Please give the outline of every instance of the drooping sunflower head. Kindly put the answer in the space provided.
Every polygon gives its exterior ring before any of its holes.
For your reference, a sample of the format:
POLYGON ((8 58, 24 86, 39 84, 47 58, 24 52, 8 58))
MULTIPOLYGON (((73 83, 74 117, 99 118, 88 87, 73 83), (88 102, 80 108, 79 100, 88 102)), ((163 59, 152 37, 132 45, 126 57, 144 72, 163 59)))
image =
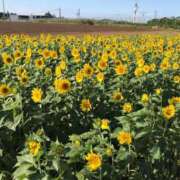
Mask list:
POLYGON ((82 82, 84 78, 84 74, 82 70, 81 70, 77 72, 75 77, 76 79, 77 84, 78 83, 81 83, 82 82))
POLYGON ((41 102, 43 93, 41 89, 39 88, 34 88, 32 91, 32 100, 36 103, 40 103, 41 102))
POLYGON ((173 79, 174 82, 178 84, 179 82, 180 84, 180 76, 176 75, 175 75, 173 79))
POLYGON ((165 70, 169 69, 170 67, 170 65, 169 60, 164 59, 164 61, 163 59, 160 65, 160 69, 164 71, 165 70))
POLYGON ((125 103, 123 106, 123 112, 128 113, 132 112, 132 110, 133 108, 131 103, 125 103))
POLYGON ((102 119, 101 122, 101 129, 104 130, 108 130, 109 128, 110 121, 107 119, 102 119))
POLYGON ((28 142, 27 143, 29 151, 33 156, 37 156, 41 147, 41 144, 39 142, 32 140, 28 142))
POLYGON ((160 95, 162 91, 161 88, 157 88, 156 90, 155 88, 155 93, 158 95, 160 95))
POLYGON ((45 71, 44 72, 46 76, 50 76, 52 73, 52 72, 51 68, 47 68, 49 67, 45 68, 45 71))
POLYGON ((96 76, 98 82, 100 82, 100 83, 104 81, 104 74, 101 72, 99 72, 96 76))
POLYGON ((148 103, 149 99, 149 95, 145 93, 144 93, 141 98, 141 101, 143 104, 148 103))
POLYGON ((114 91, 112 95, 113 102, 114 101, 118 102, 122 100, 123 100, 123 96, 121 92, 119 91, 114 91))
POLYGON ((20 66, 16 68, 16 74, 18 78, 22 76, 23 76, 27 75, 27 71, 26 70, 23 66, 20 66))
POLYGON ((59 94, 65 94, 69 92, 71 88, 71 82, 67 79, 56 79, 54 83, 55 89, 59 94))
POLYGON ((80 104, 81 109, 83 112, 87 112, 91 111, 92 107, 91 103, 89 99, 83 99, 81 102, 81 106, 80 104))

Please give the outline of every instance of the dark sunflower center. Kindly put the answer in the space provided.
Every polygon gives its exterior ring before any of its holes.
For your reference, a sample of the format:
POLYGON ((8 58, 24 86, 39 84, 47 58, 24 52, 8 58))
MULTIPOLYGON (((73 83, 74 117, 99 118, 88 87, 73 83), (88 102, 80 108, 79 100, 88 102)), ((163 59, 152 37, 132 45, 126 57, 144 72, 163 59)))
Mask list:
POLYGON ((42 61, 38 61, 38 65, 41 66, 42 65, 42 61))
POLYGON ((2 89, 2 93, 5 94, 9 93, 9 89, 5 87, 3 88, 2 89))
POLYGON ((91 69, 87 69, 86 72, 87 74, 91 74, 91 69))
POLYGON ((6 61, 9 63, 12 61, 11 58, 7 58, 6 61))
POLYGON ((24 77, 23 79, 22 77, 22 81, 23 83, 27 82, 27 78, 24 77))
POLYGON ((69 87, 68 83, 63 83, 62 85, 62 89, 67 90, 69 87))

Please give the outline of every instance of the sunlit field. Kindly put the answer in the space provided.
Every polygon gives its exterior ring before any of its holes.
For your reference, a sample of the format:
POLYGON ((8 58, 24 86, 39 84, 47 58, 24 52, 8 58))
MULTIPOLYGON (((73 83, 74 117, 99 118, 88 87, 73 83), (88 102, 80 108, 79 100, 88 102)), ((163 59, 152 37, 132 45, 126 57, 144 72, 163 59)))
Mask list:
POLYGON ((121 180, 129 179, 133 180, 158 179, 178 180, 180 165, 179 153, 180 143, 180 36, 145 35, 134 36, 120 35, 92 35, 78 36, 46 35, 42 34, 38 36, 20 35, 0 35, 0 179, 5 180, 11 179, 20 180, 106 180, 121 180))

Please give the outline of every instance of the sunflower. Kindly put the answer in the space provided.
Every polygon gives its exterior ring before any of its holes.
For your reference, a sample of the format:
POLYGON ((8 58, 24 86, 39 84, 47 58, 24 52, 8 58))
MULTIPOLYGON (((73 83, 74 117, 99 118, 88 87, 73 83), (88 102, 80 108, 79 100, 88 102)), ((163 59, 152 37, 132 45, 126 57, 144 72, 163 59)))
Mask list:
POLYGON ((162 109, 163 116, 168 120, 174 117, 176 112, 175 106, 173 105, 169 105, 165 107, 162 109))
POLYGON ((113 151, 112 147, 107 147, 105 151, 107 156, 110 157, 112 157, 113 151))
POLYGON ((64 53, 65 51, 65 47, 63 46, 62 45, 59 49, 60 54, 61 53, 64 53))
POLYGON ((55 75, 56 77, 60 77, 62 73, 61 68, 60 64, 59 66, 58 64, 55 68, 55 75))
POLYGON ((67 66, 65 60, 62 60, 59 65, 60 65, 61 70, 65 70, 67 66))
POLYGON ((113 59, 115 59, 117 57, 117 53, 116 50, 112 50, 110 53, 110 57, 113 59))
POLYGON ((26 75, 22 75, 19 79, 21 84, 23 85, 27 84, 27 83, 29 79, 30 78, 26 75))
POLYGON ((76 82, 79 83, 81 83, 83 81, 84 77, 83 71, 81 70, 77 72, 75 78, 76 78, 76 82))
POLYGON ((160 95, 162 90, 160 88, 156 88, 158 89, 155 89, 155 93, 158 95, 160 95))
POLYGON ((0 84, 0 96, 1 96, 5 97, 11 94, 11 88, 6 84, 0 84))
POLYGON ((110 121, 107 119, 102 119, 101 122, 101 129, 104 130, 108 130, 109 128, 110 121))
POLYGON ((26 52, 26 58, 29 59, 31 58, 32 54, 32 49, 30 48, 28 48, 26 52))
POLYGON ((142 76, 143 74, 143 69, 141 67, 137 67, 134 72, 135 76, 138 77, 142 76))
POLYGON ((104 81, 104 74, 101 72, 99 72, 96 76, 98 82, 100 82, 100 83, 104 81))
POLYGON ((147 74, 148 73, 149 73, 151 69, 149 65, 144 65, 143 68, 143 72, 147 74))
POLYGON ((27 143, 29 151, 33 156, 37 156, 38 153, 41 147, 41 144, 39 142, 32 140, 28 142, 27 143))
POLYGON ((9 65, 13 63, 13 60, 11 56, 6 53, 3 53, 2 55, 2 59, 4 63, 4 64, 9 65))
POLYGON ((123 101, 123 96, 121 92, 117 91, 114 91, 112 97, 113 100, 117 102, 121 101, 122 99, 123 101))
POLYGON ((102 162, 100 155, 92 152, 90 153, 88 153, 85 158, 87 161, 87 166, 88 170, 93 171, 97 170, 100 166, 101 168, 102 162))
POLYGON ((71 87, 71 82, 67 79, 56 79, 54 83, 55 89, 59 94, 65 94, 69 92, 71 87))
POLYGON ((36 59, 35 62, 35 67, 38 69, 42 69, 44 67, 44 63, 43 59, 36 59))
POLYGON ((80 104, 81 109, 83 112, 87 112, 91 111, 92 107, 91 103, 89 99, 83 99, 81 102, 81 106, 80 104))
POLYGON ((123 75, 127 73, 127 66, 122 64, 120 65, 119 65, 115 67, 115 71, 117 75, 123 75))
POLYGON ((120 145, 121 144, 128 144, 128 145, 132 143, 132 137, 130 133, 128 132, 122 131, 118 133, 117 139, 120 145))
POLYGON ((174 71, 175 70, 178 70, 179 68, 179 64, 178 63, 174 63, 172 67, 174 71))
POLYGON ((50 51, 50 55, 52 59, 57 59, 58 57, 58 55, 56 51, 50 51))
POLYGON ((49 67, 45 68, 44 74, 47 76, 51 76, 52 72, 51 68, 47 68, 49 67))
POLYGON ((180 97, 172 97, 172 98, 168 100, 169 104, 174 104, 174 105, 178 103, 180 103, 180 97))
POLYGON ((144 104, 148 103, 149 99, 149 95, 147 94, 143 94, 141 98, 141 102, 144 104))
POLYGON ((129 113, 132 112, 132 108, 133 110, 132 105, 131 103, 125 103, 123 106, 123 110, 125 113, 129 113))
POLYGON ((160 65, 160 69, 162 70, 166 70, 170 68, 170 64, 168 60, 163 60, 160 65))
POLYGON ((173 81, 176 83, 180 83, 180 76, 176 75, 175 77, 174 75, 173 81))
POLYGON ((138 59, 136 63, 138 67, 143 67, 145 62, 144 61, 141 57, 139 60, 138 59))
POLYGON ((40 103, 41 102, 43 93, 41 89, 39 88, 34 88, 32 91, 32 100, 36 103, 40 103))
POLYGON ((14 57, 16 61, 17 60, 21 58, 22 58, 22 52, 18 50, 17 49, 14 53, 14 57))
POLYGON ((15 69, 16 70, 16 74, 18 78, 19 77, 27 75, 27 71, 26 70, 23 66, 20 66, 15 69))
POLYGON ((93 75, 94 71, 92 67, 88 64, 85 64, 83 68, 84 76, 89 78, 93 75))
POLYGON ((155 71, 156 67, 156 64, 152 63, 151 65, 150 63, 150 71, 153 71, 151 72, 155 71))
POLYGON ((103 71, 104 70, 107 68, 107 64, 108 65, 106 60, 100 60, 98 63, 98 68, 103 71))
POLYGON ((48 59, 50 56, 51 55, 49 50, 48 49, 44 49, 42 53, 44 59, 48 59))
POLYGON ((71 51, 71 55, 74 57, 79 57, 80 55, 79 50, 77 48, 73 48, 71 51))

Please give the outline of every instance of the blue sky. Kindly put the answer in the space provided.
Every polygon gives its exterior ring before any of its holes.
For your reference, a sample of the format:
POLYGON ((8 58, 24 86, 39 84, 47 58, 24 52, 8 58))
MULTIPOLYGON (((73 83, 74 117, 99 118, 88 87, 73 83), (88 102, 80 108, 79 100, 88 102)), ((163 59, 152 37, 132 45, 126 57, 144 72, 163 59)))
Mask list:
MULTIPOLYGON (((49 10, 53 13, 57 15, 58 11, 54 9, 61 7, 62 9, 62 15, 67 16, 75 16, 78 8, 82 9, 81 10, 81 16, 88 17, 86 16, 93 17, 101 17, 105 16, 109 17, 124 16, 131 16, 133 11, 133 5, 136 0, 4 0, 5 4, 6 10, 15 12, 19 13, 38 14, 43 13, 49 10)), ((180 16, 180 0, 138 0, 139 4, 139 16, 145 13, 145 16, 154 16, 156 9, 159 17, 166 16, 180 16)), ((2 4, 0 0, 0 11, 2 11, 2 4)))

